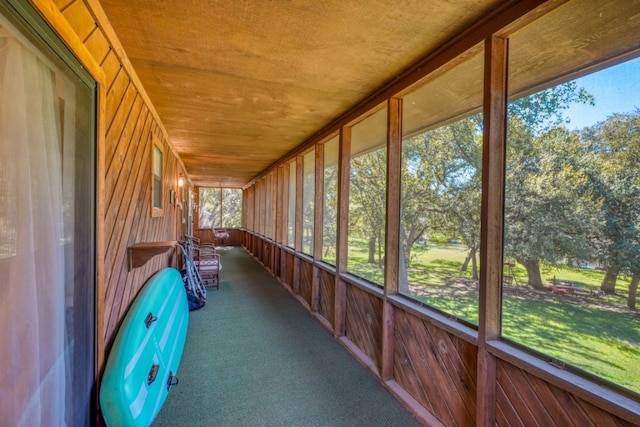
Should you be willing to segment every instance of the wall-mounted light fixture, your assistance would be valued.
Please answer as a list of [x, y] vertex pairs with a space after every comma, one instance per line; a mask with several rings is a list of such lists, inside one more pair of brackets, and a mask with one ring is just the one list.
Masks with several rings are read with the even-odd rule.
[[178, 180], [178, 187], [183, 187], [184, 185], [184, 179], [181, 177], [179, 177]]

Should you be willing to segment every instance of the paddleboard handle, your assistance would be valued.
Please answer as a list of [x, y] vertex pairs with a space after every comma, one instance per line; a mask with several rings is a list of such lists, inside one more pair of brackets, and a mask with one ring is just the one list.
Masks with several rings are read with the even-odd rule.
[[148, 375], [147, 380], [148, 385], [151, 385], [155, 380], [159, 369], [159, 365], [152, 365]]
[[169, 391], [171, 387], [178, 384], [178, 379], [177, 377], [173, 375], [171, 371], [169, 371], [169, 376], [167, 382], [167, 391]]
[[157, 316], [155, 316], [150, 312], [149, 312], [146, 317], [144, 321], [145, 324], [147, 328], [149, 328], [152, 322], [156, 321], [157, 320]]

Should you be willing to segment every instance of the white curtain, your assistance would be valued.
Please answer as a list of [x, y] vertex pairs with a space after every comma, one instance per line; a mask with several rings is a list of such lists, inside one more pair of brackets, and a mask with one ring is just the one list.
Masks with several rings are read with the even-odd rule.
[[63, 237], [63, 206], [60, 111], [56, 93], [56, 77], [51, 68], [0, 22], [0, 424], [10, 426], [57, 426], [65, 424], [65, 374], [65, 289]]

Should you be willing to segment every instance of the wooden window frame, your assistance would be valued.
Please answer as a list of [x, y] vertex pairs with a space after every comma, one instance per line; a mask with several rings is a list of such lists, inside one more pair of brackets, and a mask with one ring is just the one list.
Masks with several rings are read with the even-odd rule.
[[[164, 150], [160, 139], [153, 133], [151, 148], [151, 184], [151, 217], [162, 217], [164, 214], [163, 203], [164, 205], [164, 175], [163, 171], [164, 165]], [[155, 198], [157, 189], [155, 168], [156, 162], [156, 153], [160, 152], [160, 174], [159, 178], [160, 192], [160, 197], [159, 206], [156, 205], [156, 198]]]

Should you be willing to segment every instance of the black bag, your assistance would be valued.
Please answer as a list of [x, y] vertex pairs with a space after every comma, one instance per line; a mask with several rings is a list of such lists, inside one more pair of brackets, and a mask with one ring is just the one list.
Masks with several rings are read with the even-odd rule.
[[181, 272], [182, 279], [186, 290], [189, 309], [189, 311], [193, 311], [202, 308], [205, 304], [205, 300], [200, 298], [190, 290], [190, 288], [188, 285], [188, 277], [186, 273], [186, 270], [182, 270]]

